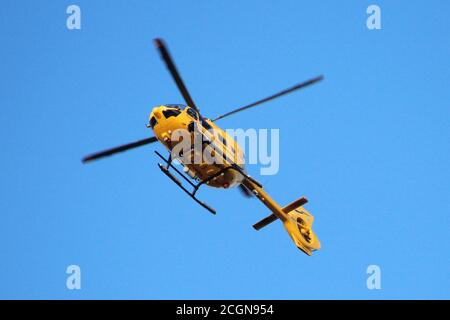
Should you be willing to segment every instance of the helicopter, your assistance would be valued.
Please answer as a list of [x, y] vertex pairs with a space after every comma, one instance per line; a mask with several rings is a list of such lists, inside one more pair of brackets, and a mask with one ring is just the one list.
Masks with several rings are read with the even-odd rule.
[[[282, 206], [272, 199], [260, 183], [250, 176], [246, 171], [243, 151], [235, 140], [216, 124], [218, 120], [251, 108], [309, 86], [323, 80], [322, 75], [303, 82], [265, 98], [218, 116], [212, 119], [204, 117], [195, 103], [185, 85], [163, 40], [157, 37], [153, 42], [173, 79], [186, 104], [171, 104], [159, 105], [153, 108], [149, 117], [147, 127], [153, 130], [154, 136], [85, 156], [82, 160], [83, 164], [122, 152], [157, 142], [165, 146], [170, 153], [167, 158], [157, 151], [154, 152], [163, 162], [158, 164], [159, 169], [198, 204], [213, 214], [217, 211], [197, 197], [197, 191], [203, 186], [225, 189], [238, 187], [246, 197], [257, 197], [272, 213], [252, 226], [258, 231], [277, 220], [281, 221], [284, 227], [296, 246], [309, 256], [321, 247], [320, 241], [312, 229], [314, 218], [303, 206], [309, 201], [303, 196], [289, 204]], [[199, 161], [192, 161], [198, 154], [202, 155], [206, 151], [220, 161], [206, 161], [201, 156]], [[172, 138], [176, 132], [185, 134], [179, 140]], [[182, 171], [174, 165], [174, 160], [183, 167]], [[196, 139], [200, 138], [201, 143], [195, 143]], [[183, 142], [185, 148], [179, 149]]]

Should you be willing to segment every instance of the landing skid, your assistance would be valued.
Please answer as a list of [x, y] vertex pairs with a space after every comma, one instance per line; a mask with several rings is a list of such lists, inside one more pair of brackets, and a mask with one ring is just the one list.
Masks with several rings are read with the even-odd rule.
[[[197, 198], [196, 194], [200, 187], [205, 184], [219, 176], [229, 170], [234, 170], [238, 172], [246, 178], [250, 180], [254, 183], [260, 187], [262, 187], [258, 182], [246, 174], [237, 164], [233, 163], [226, 167], [220, 170], [213, 175], [195, 184], [184, 174], [174, 166], [172, 164], [172, 159], [170, 153], [168, 159], [166, 159], [157, 151], [154, 152], [167, 164], [165, 166], [159, 163], [158, 162], [158, 166], [162, 172], [172, 180], [176, 184], [196, 202], [213, 214], [216, 214], [216, 210]], [[182, 183], [182, 182], [169, 171], [170, 167], [172, 169], [180, 176], [190, 185], [193, 187], [193, 191], [189, 191]]]
[[[199, 188], [202, 182], [198, 183], [197, 185], [193, 183], [180, 171], [172, 165], [172, 160], [169, 155], [169, 159], [165, 159], [159, 152], [155, 151], [155, 153], [166, 163], [166, 167], [158, 162], [158, 166], [163, 173], [167, 176], [187, 194], [196, 202], [211, 213], [216, 215], [216, 210], [197, 198], [195, 195]], [[184, 186], [183, 186], [182, 182], [169, 171], [169, 168], [171, 168], [195, 189], [191, 192]]]

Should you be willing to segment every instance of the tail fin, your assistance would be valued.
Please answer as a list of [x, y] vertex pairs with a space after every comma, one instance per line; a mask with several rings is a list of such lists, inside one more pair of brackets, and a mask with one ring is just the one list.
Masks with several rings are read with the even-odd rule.
[[[320, 249], [320, 242], [312, 229], [314, 217], [302, 206], [308, 202], [306, 198], [303, 197], [282, 208], [282, 210], [288, 217], [283, 223], [285, 228], [297, 247], [309, 255], [312, 255], [313, 251]], [[278, 217], [274, 214], [272, 214], [257, 223], [253, 226], [257, 231], [278, 219]]]

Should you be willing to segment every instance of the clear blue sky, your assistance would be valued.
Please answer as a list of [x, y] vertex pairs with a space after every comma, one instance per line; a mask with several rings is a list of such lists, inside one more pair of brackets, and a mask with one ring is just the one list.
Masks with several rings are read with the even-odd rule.
[[[450, 89], [450, 26], [448, 1], [244, 1], [29, 1], [2, 1], [0, 11], [0, 106], [2, 151], [0, 189], [0, 298], [270, 298], [297, 299], [320, 298], [450, 298]], [[195, 101], [210, 118], [323, 72], [327, 80], [309, 89], [221, 121], [222, 126], [232, 128], [280, 128], [280, 171], [276, 176], [259, 177], [256, 165], [249, 168], [278, 202], [285, 204], [303, 195], [309, 198], [308, 208], [316, 217], [315, 227], [324, 248], [309, 258], [296, 249], [279, 223], [257, 233], [250, 226], [269, 212], [256, 200], [243, 199], [237, 190], [202, 190], [199, 195], [219, 211], [214, 217], [190, 200], [159, 171], [153, 150], [164, 151], [157, 144], [83, 167], [79, 160], [87, 153], [149, 136], [145, 123], [153, 105], [183, 102], [151, 42], [156, 35], [165, 38]], [[369, 31], [366, 27], [366, 7], [374, 2], [382, 8], [382, 31]], [[70, 32], [66, 27], [66, 7], [74, 3], [82, 8], [82, 30]], [[82, 290], [66, 290], [66, 266], [77, 263], [82, 269]], [[382, 269], [382, 290], [366, 289], [366, 268], [375, 263]]]

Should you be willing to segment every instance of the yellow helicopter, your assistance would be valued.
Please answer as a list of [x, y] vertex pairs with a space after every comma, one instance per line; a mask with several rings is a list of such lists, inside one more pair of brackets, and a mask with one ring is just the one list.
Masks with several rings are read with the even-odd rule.
[[[312, 229], [314, 217], [302, 206], [307, 203], [307, 199], [303, 197], [283, 207], [273, 200], [265, 191], [260, 183], [246, 173], [244, 162], [244, 153], [236, 141], [229, 135], [215, 124], [216, 121], [236, 113], [256, 106], [292, 92], [311, 85], [322, 80], [324, 76], [319, 76], [291, 87], [275, 94], [212, 119], [203, 117], [184, 84], [162, 39], [155, 39], [154, 43], [175, 82], [187, 105], [161, 105], [152, 109], [147, 126], [153, 130], [155, 136], [86, 156], [81, 160], [85, 163], [158, 141], [168, 149], [169, 155], [167, 159], [155, 150], [156, 155], [161, 158], [164, 164], [158, 163], [159, 168], [167, 176], [196, 202], [213, 214], [217, 213], [213, 208], [197, 198], [196, 193], [202, 185], [225, 189], [238, 186], [246, 196], [254, 196], [262, 202], [272, 213], [265, 218], [253, 225], [256, 231], [279, 219], [298, 248], [310, 256], [313, 251], [320, 249], [320, 242]], [[203, 155], [206, 151], [217, 161], [205, 161], [203, 157], [195, 158], [199, 155]], [[174, 174], [182, 178], [192, 188], [191, 192]], [[183, 166], [183, 170], [179, 170], [173, 163], [174, 159]], [[178, 138], [174, 139], [174, 133], [178, 133]], [[179, 148], [183, 145], [190, 148]]]

